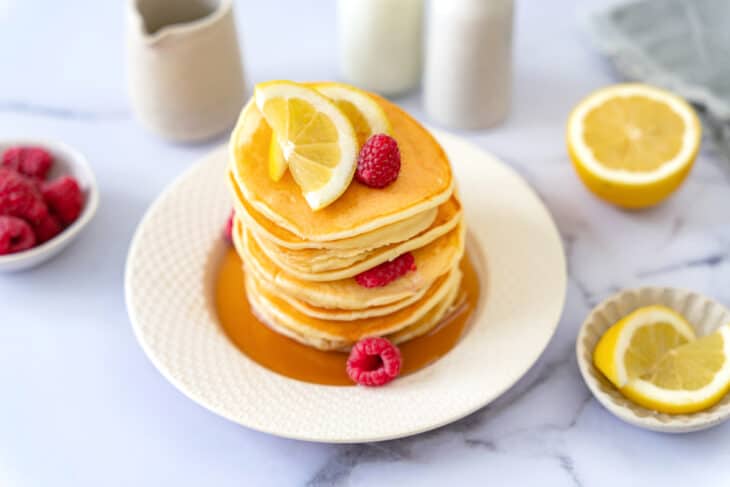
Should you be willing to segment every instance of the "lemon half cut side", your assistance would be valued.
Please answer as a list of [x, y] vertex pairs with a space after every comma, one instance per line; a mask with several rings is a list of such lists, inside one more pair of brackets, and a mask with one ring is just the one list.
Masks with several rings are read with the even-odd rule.
[[619, 84], [596, 91], [580, 102], [569, 116], [567, 131], [568, 150], [579, 177], [592, 192], [606, 201], [625, 208], [643, 208], [659, 203], [679, 187], [691, 169], [699, 149], [701, 138], [701, 125], [693, 108], [681, 98], [667, 91], [644, 84]]

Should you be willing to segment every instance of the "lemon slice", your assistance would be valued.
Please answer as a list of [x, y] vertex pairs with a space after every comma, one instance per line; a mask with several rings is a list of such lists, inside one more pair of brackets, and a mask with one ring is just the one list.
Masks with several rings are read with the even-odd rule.
[[358, 140], [359, 147], [362, 147], [369, 137], [379, 133], [392, 135], [392, 127], [382, 107], [370, 96], [365, 92], [349, 85], [334, 82], [314, 83], [313, 87], [335, 103], [346, 115], [352, 124]]
[[268, 168], [269, 172], [269, 176], [274, 182], [281, 180], [287, 169], [288, 165], [280, 147], [277, 137], [273, 136], [271, 138], [269, 149], [269, 164]]
[[730, 324], [720, 327], [715, 333], [697, 339], [692, 328], [684, 318], [672, 310], [663, 306], [648, 306], [637, 310], [620, 320], [605, 332], [594, 351], [593, 360], [596, 366], [624, 395], [638, 404], [650, 409], [672, 414], [696, 412], [708, 408], [720, 400], [730, 389]]
[[642, 208], [659, 203], [680, 186], [691, 168], [698, 152], [701, 138], [701, 126], [694, 109], [681, 98], [666, 91], [643, 84], [618, 84], [595, 92], [579, 103], [570, 115], [567, 130], [567, 146], [576, 171], [589, 189], [604, 200], [625, 208]]
[[272, 81], [258, 84], [254, 91], [254, 101], [272, 130], [294, 179], [300, 187], [309, 206], [314, 210], [318, 210], [334, 202], [349, 186], [355, 171], [358, 147], [354, 130], [348, 118], [336, 105], [314, 89], [289, 81]]
[[625, 395], [637, 403], [645, 407], [670, 414], [691, 413], [706, 409], [718, 402], [730, 390], [730, 324], [723, 326], [714, 333], [673, 349], [669, 351], [639, 377], [629, 382], [621, 391]]
[[640, 308], [629, 314], [610, 327], [601, 338], [594, 351], [594, 365], [616, 386], [621, 389], [631, 380], [643, 374], [671, 349], [695, 340], [695, 334], [690, 324], [680, 315], [668, 307], [657, 305]]

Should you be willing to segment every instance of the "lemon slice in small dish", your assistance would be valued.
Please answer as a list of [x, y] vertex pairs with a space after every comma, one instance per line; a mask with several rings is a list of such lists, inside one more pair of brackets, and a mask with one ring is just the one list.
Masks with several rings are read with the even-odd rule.
[[[315, 90], [290, 81], [271, 81], [256, 85], [254, 92], [255, 103], [272, 129], [291, 174], [302, 190], [305, 199], [312, 210], [318, 210], [334, 202], [349, 186], [356, 168], [358, 148], [356, 136], [351, 123], [345, 114], [330, 100]], [[272, 170], [270, 157], [270, 176], [285, 172], [280, 167]]]
[[621, 391], [625, 395], [635, 402], [647, 408], [671, 414], [691, 413], [707, 409], [720, 401], [730, 388], [730, 324], [721, 327], [715, 332], [671, 350], [662, 357], [639, 377], [629, 382]]
[[644, 208], [661, 202], [680, 186], [691, 168], [698, 152], [701, 138], [701, 125], [693, 108], [681, 98], [669, 92], [643, 84], [619, 84], [599, 90], [580, 102], [570, 115], [567, 130], [568, 150], [576, 170], [582, 180], [591, 191], [606, 201], [625, 208]]
[[695, 340], [695, 333], [691, 325], [680, 315], [668, 307], [656, 305], [642, 307], [629, 314], [608, 329], [603, 335], [595, 348], [593, 357], [595, 366], [620, 390], [631, 380], [643, 374], [670, 350]]
[[313, 87], [335, 103], [346, 115], [352, 124], [358, 140], [359, 147], [362, 147], [369, 137], [378, 133], [392, 135], [392, 127], [383, 108], [369, 95], [365, 92], [349, 85], [335, 82], [315, 83]]
[[607, 330], [596, 346], [593, 357], [594, 364], [626, 397], [646, 408], [669, 414], [691, 413], [706, 409], [720, 400], [730, 390], [730, 324], [721, 327], [712, 334], [697, 339], [691, 326], [681, 315], [664, 306], [646, 306], [629, 314]]

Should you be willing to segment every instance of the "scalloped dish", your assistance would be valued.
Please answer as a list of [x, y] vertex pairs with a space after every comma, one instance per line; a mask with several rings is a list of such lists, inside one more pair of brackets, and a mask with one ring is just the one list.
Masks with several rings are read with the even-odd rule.
[[646, 287], [623, 291], [605, 300], [592, 311], [581, 327], [576, 344], [576, 351], [579, 367], [584, 380], [591, 391], [603, 406], [623, 421], [650, 430], [672, 433], [680, 433], [701, 430], [718, 424], [730, 418], [730, 395], [726, 394], [719, 402], [705, 410], [688, 414], [667, 414], [643, 407], [624, 396], [594, 365], [593, 353], [599, 341], [606, 331], [621, 319], [639, 308], [654, 305], [663, 305], [680, 314], [691, 324], [697, 336], [702, 337], [709, 335], [730, 322], [730, 312], [723, 306], [709, 298], [696, 293], [680, 289], [656, 287]]

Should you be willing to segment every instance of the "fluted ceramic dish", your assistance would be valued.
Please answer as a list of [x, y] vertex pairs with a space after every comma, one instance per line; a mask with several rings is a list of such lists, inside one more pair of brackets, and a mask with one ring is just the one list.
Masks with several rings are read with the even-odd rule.
[[684, 316], [694, 328], [698, 336], [703, 336], [711, 333], [721, 326], [730, 322], [730, 311], [715, 301], [700, 294], [681, 289], [658, 287], [644, 287], [636, 289], [625, 290], [605, 300], [592, 311], [581, 327], [576, 344], [577, 359], [581, 373], [585, 382], [598, 401], [615, 416], [635, 426], [655, 431], [671, 433], [683, 433], [705, 429], [721, 423], [730, 418], [730, 394], [726, 395], [719, 403], [707, 410], [690, 414], [669, 415], [650, 410], [636, 404], [625, 397], [597, 370], [592, 361], [592, 354], [600, 338], [606, 330], [620, 319], [641, 306], [661, 304], [673, 309]]
[[188, 397], [214, 412], [247, 427], [285, 437], [325, 442], [360, 442], [390, 439], [419, 433], [456, 420], [488, 404], [515, 383], [537, 360], [556, 329], [564, 302], [566, 283], [565, 261], [560, 236], [545, 206], [519, 175], [499, 160], [457, 137], [435, 131], [453, 164], [469, 230], [469, 249], [480, 279], [480, 302], [464, 337], [449, 353], [431, 365], [380, 388], [322, 386], [283, 377], [253, 362], [230, 342], [219, 325], [213, 303], [213, 284], [225, 245], [220, 233], [232, 204], [225, 185], [226, 149], [215, 151], [174, 182], [152, 206], [139, 226], [131, 246], [126, 269], [126, 300], [134, 331], [143, 349], [162, 374]]

